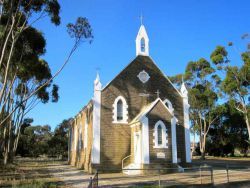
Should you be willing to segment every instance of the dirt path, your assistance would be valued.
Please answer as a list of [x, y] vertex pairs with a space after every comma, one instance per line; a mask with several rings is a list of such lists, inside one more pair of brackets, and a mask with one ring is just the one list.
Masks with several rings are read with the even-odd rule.
[[91, 175], [87, 174], [81, 170], [78, 169], [74, 167], [72, 167], [66, 164], [66, 162], [63, 163], [54, 165], [52, 164], [47, 167], [48, 173], [56, 179], [57, 179], [60, 181], [56, 184], [59, 185], [61, 187], [75, 187], [84, 188], [88, 186]]
[[[13, 170], [0, 171], [0, 187], [12, 187], [15, 185], [32, 185], [29, 187], [38, 187], [35, 185], [44, 185], [42, 187], [59, 187], [66, 188], [75, 187], [84, 188], [88, 186], [91, 175], [88, 174], [78, 169], [67, 164], [67, 162], [46, 160], [25, 160], [23, 159], [18, 162], [16, 168]], [[205, 185], [211, 183], [211, 171], [203, 171], [201, 172], [197, 171], [187, 171], [183, 173], [177, 173], [161, 175], [144, 175], [130, 176], [120, 173], [111, 173], [107, 174], [99, 173], [99, 187], [139, 187], [142, 185], [150, 185], [147, 187], [157, 187], [159, 184], [159, 180], [162, 187], [168, 186], [177, 187], [201, 187], [199, 186], [205, 187]], [[218, 165], [222, 161], [209, 161], [217, 164], [214, 165], [213, 178], [215, 187], [250, 187], [250, 169], [247, 164], [242, 164], [242, 169], [229, 169], [229, 177], [230, 184], [227, 184], [227, 171]]]
[[[166, 187], [164, 186], [181, 187], [183, 186], [188, 187], [206, 187], [210, 187], [212, 179], [211, 178], [211, 171], [202, 171], [200, 175], [200, 171], [191, 172], [177, 173], [161, 175], [145, 175], [129, 176], [121, 173], [99, 174], [99, 187], [140, 187], [140, 185], [149, 185], [154, 187], [159, 185], [159, 178], [161, 186]], [[58, 165], [52, 165], [47, 168], [50, 174], [61, 181], [61, 187], [87, 187], [91, 175], [89, 175], [80, 170], [65, 164]], [[215, 169], [213, 172], [213, 179], [215, 187], [221, 187], [225, 186], [230, 187], [250, 187], [250, 168], [240, 170], [238, 169], [234, 170], [234, 169], [229, 170], [229, 177], [230, 184], [228, 184], [227, 171], [222, 169]]]

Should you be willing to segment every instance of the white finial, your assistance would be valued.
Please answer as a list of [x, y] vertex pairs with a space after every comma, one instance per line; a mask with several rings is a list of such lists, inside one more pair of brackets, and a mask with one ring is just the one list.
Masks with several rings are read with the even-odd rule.
[[141, 12], [140, 19], [141, 25], [143, 25], [143, 16]]
[[101, 82], [100, 81], [100, 77], [98, 72], [97, 71], [96, 80], [95, 78], [95, 83]]
[[100, 90], [102, 86], [101, 81], [100, 83], [100, 78], [98, 70], [97, 73], [96, 78], [94, 82], [94, 86], [95, 90], [98, 89], [96, 90]]

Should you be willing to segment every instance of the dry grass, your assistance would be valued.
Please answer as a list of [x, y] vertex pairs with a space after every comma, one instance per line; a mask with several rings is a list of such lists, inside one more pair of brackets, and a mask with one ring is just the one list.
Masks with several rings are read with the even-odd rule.
[[[87, 187], [91, 175], [85, 173], [81, 170], [72, 167], [61, 161], [54, 161], [42, 159], [42, 160], [23, 159], [15, 161], [17, 163], [7, 166], [6, 168], [0, 167], [0, 187], [14, 187], [25, 188], [34, 187], [38, 188], [46, 187], [50, 188], [61, 187]], [[161, 180], [161, 187], [211, 187], [211, 172], [208, 170], [202, 171], [201, 175], [199, 171], [191, 171], [193, 170], [182, 173], [174, 173], [162, 175], [146, 175], [130, 176], [119, 173], [103, 174], [99, 174], [100, 179], [99, 184], [103, 187], [158, 187], [159, 177]], [[250, 158], [218, 158], [210, 157], [204, 161], [195, 159], [193, 164], [197, 166], [206, 164], [213, 167], [214, 187], [250, 187]], [[227, 172], [224, 164], [229, 164], [232, 166], [238, 165], [238, 168], [229, 168], [229, 179], [230, 183], [227, 182]]]
[[59, 180], [51, 175], [47, 169], [47, 167], [51, 165], [56, 163], [60, 164], [62, 162], [56, 161], [44, 161], [25, 159], [26, 160], [15, 161], [15, 163], [7, 166], [5, 167], [2, 166], [0, 169], [0, 187], [18, 187], [22, 188], [35, 187], [39, 188], [42, 187], [58, 187], [57, 185]]

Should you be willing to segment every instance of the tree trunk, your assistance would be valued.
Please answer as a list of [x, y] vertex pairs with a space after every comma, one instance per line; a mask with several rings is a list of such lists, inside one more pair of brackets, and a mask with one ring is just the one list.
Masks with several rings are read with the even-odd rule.
[[245, 115], [245, 119], [247, 127], [248, 133], [248, 140], [250, 140], [250, 125], [248, 117], [248, 114], [247, 113], [243, 114]]
[[202, 151], [201, 154], [201, 158], [199, 159], [204, 160], [205, 160], [205, 151]]
[[205, 154], [206, 148], [205, 150], [206, 146], [206, 134], [202, 135], [204, 136], [200, 136], [200, 145], [201, 159], [204, 160], [205, 160]]
[[192, 153], [192, 157], [193, 159], [193, 154], [195, 151], [195, 133], [194, 131], [193, 142]]
[[8, 133], [8, 135], [5, 139], [4, 154], [4, 165], [6, 165], [8, 163], [9, 155], [11, 140], [11, 124], [9, 124]]

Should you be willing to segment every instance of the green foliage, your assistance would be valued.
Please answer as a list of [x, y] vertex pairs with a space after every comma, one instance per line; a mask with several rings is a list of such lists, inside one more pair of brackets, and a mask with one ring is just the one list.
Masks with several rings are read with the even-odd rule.
[[[35, 107], [39, 102], [46, 103], [50, 101], [57, 102], [59, 98], [58, 92], [59, 87], [53, 83], [54, 78], [60, 74], [81, 42], [92, 42], [93, 38], [91, 26], [86, 18], [79, 17], [75, 24], [68, 24], [67, 29], [71, 38], [75, 39], [73, 46], [65, 61], [55, 74], [52, 75], [49, 64], [42, 58], [46, 51], [46, 40], [41, 32], [34, 27], [34, 24], [44, 17], [48, 17], [54, 25], [60, 25], [60, 6], [58, 0], [12, 0], [10, 1], [3, 1], [1, 5], [0, 28], [0, 51], [1, 55], [0, 66], [0, 83], [1, 87], [0, 98], [0, 151], [4, 156], [4, 163], [8, 163], [8, 157], [16, 152], [19, 139], [19, 133], [22, 132], [22, 147], [27, 148], [27, 145], [31, 146], [31, 153], [27, 153], [34, 156], [42, 153], [46, 153], [48, 149], [48, 135], [52, 134], [50, 130], [46, 130], [43, 126], [33, 127], [29, 127], [29, 122], [22, 122], [27, 113]], [[3, 129], [7, 130], [5, 138], [2, 141]], [[60, 137], [57, 141], [63, 142]], [[34, 145], [29, 145], [33, 141]], [[11, 127], [5, 129], [8, 125]], [[10, 147], [8, 143], [12, 143]], [[42, 131], [44, 133], [38, 133]], [[41, 150], [37, 148], [42, 148]]]
[[49, 145], [48, 146], [48, 141], [51, 139], [52, 135], [50, 126], [46, 125], [47, 126], [32, 126], [25, 128], [24, 132], [20, 137], [19, 145], [17, 150], [17, 154], [19, 154], [22, 156], [26, 156], [37, 157], [40, 155], [48, 153]]
[[74, 38], [76, 42], [76, 44], [80, 44], [78, 43], [83, 42], [89, 41], [87, 42], [91, 43], [93, 39], [92, 29], [90, 24], [89, 23], [87, 18], [80, 17], [76, 20], [75, 24], [69, 23], [67, 26], [67, 30], [71, 38]]
[[[192, 133], [194, 134], [198, 134], [200, 138], [200, 152], [203, 153], [205, 152], [206, 135], [209, 134], [209, 141], [207, 142], [210, 154], [219, 155], [223, 155], [230, 152], [232, 155], [235, 148], [239, 148], [243, 151], [247, 150], [246, 142], [247, 138], [247, 131], [250, 138], [250, 125], [249, 121], [250, 103], [250, 84], [249, 86], [250, 78], [250, 43], [247, 46], [247, 51], [241, 54], [242, 66], [233, 66], [229, 65], [228, 53], [225, 47], [221, 46], [217, 46], [210, 56], [211, 63], [205, 59], [202, 58], [197, 61], [190, 61], [187, 65], [184, 74], [179, 74], [170, 78], [172, 82], [178, 86], [180, 86], [183, 78], [187, 87], [190, 106], [190, 117]], [[248, 38], [249, 34], [243, 34], [242, 39]], [[228, 46], [233, 46], [233, 42], [229, 42]], [[237, 144], [233, 143], [235, 140]], [[212, 132], [210, 134], [210, 128]]]
[[45, 12], [43, 13], [49, 15], [50, 18], [52, 23], [56, 24], [54, 25], [59, 25], [60, 23], [60, 15], [59, 17], [60, 10], [60, 6], [57, 0], [31, 0], [33, 1], [27, 0], [22, 0], [20, 4], [18, 0], [14, 0], [16, 1], [2, 1], [4, 2], [3, 7], [3, 12], [6, 14], [10, 13], [11, 5], [14, 10], [16, 10], [20, 5], [20, 8], [21, 12], [25, 15], [27, 15], [31, 13], [39, 13], [43, 11]]
[[60, 124], [57, 126], [54, 132], [51, 132], [51, 128], [47, 125], [43, 126], [30, 126], [31, 120], [27, 119], [24, 124], [23, 126], [22, 133], [20, 137], [19, 146], [18, 144], [17, 154], [24, 156], [37, 157], [44, 154], [50, 156], [55, 156], [59, 157], [60, 156], [67, 157], [68, 147], [68, 132], [70, 124], [69, 123], [70, 120], [65, 120]]
[[[12, 89], [15, 89], [15, 94], [22, 97], [26, 96], [34, 90], [34, 88], [38, 88], [42, 85], [48, 80], [52, 77], [50, 68], [48, 63], [39, 57], [45, 54], [46, 50], [46, 41], [42, 33], [35, 28], [30, 26], [20, 32], [16, 39], [15, 44], [11, 58], [9, 71], [8, 76], [10, 82], [16, 74], [17, 87]], [[42, 11], [49, 14], [53, 23], [57, 25], [60, 23], [60, 19], [59, 15], [60, 7], [56, 0], [51, 1], [45, 0], [38, 3], [35, 3], [38, 1], [22, 1], [20, 8], [20, 13], [23, 17], [23, 21], [29, 15], [25, 15], [31, 12], [29, 11], [34, 11], [34, 13], [38, 13]], [[48, 102], [51, 97], [53, 102], [57, 102], [58, 97], [58, 88], [53, 90], [53, 94], [54, 95], [50, 96], [51, 91], [49, 89], [51, 85], [47, 83], [40, 92], [35, 93], [38, 98], [44, 103]], [[5, 14], [2, 15], [0, 25], [0, 33], [2, 33], [0, 41], [4, 41], [6, 37], [6, 27], [9, 22], [8, 21], [9, 5], [7, 0], [3, 7]], [[6, 73], [3, 67], [0, 72], [0, 77], [3, 78]], [[6, 67], [8, 56], [7, 54], [2, 64]], [[8, 43], [7, 50], [10, 53], [11, 43]], [[18, 98], [21, 99], [15, 103], [21, 103], [22, 98]], [[0, 50], [2, 50], [2, 46], [0, 46]], [[14, 1], [15, 4], [19, 1]], [[19, 22], [20, 26], [23, 24]]]
[[228, 53], [223, 46], [217, 46], [215, 50], [214, 50], [210, 56], [211, 61], [216, 65], [220, 65], [225, 63], [229, 61], [226, 61]]
[[234, 156], [234, 153], [235, 149], [239, 149], [243, 154], [246, 154], [248, 147], [247, 143], [245, 141], [248, 137], [246, 125], [244, 120], [244, 116], [236, 110], [229, 104], [231, 103], [227, 103], [216, 107], [219, 108], [223, 108], [224, 110], [219, 109], [214, 112], [220, 114], [220, 118], [211, 128], [208, 135], [207, 144], [207, 151], [209, 155], [218, 156], [223, 156], [227, 155]]
[[64, 120], [62, 123], [57, 126], [54, 132], [54, 134], [50, 141], [48, 142], [50, 146], [51, 146], [49, 150], [49, 154], [53, 156], [61, 156], [65, 157], [67, 156], [68, 148], [68, 133], [70, 125], [70, 120]]

